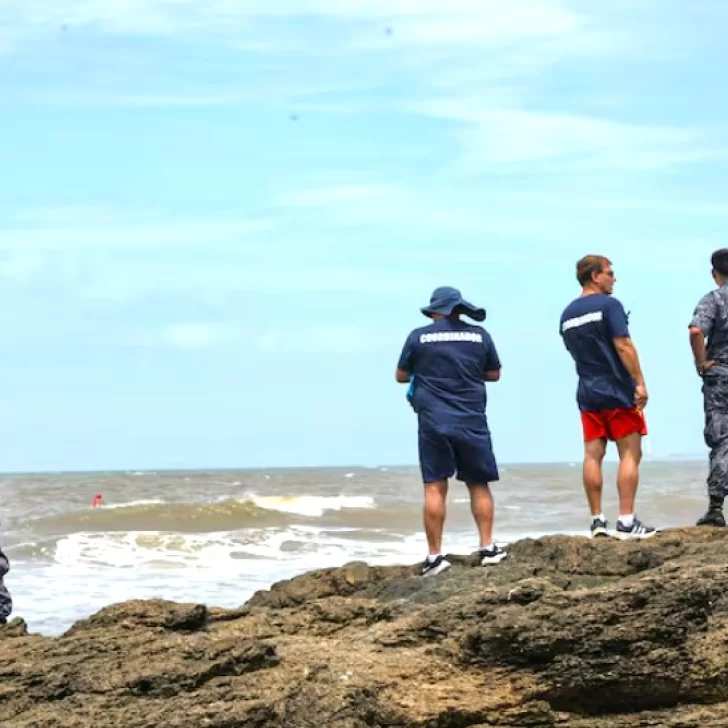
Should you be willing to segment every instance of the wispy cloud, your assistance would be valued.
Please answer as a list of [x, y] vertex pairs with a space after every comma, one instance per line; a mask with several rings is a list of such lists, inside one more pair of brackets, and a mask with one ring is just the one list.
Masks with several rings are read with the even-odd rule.
[[[547, 65], [569, 53], [589, 53], [595, 48], [585, 39], [595, 34], [590, 17], [576, 11], [564, 0], [399, 0], [395, 3], [382, 0], [284, 0], [268, 4], [254, 0], [210, 0], [206, 4], [190, 0], [28, 0], [22, 3], [0, 2], [9, 6], [3, 16], [16, 49], [35, 43], [35, 48], [47, 48], [49, 36], [61, 33], [70, 49], [97, 57], [95, 37], [108, 35], [135, 40], [141, 35], [151, 36], [167, 47], [182, 49], [185, 59], [195, 59], [187, 73], [139, 60], [156, 54], [150, 47], [135, 48], [123, 66], [112, 63], [125, 49], [116, 47], [110, 63], [107, 52], [82, 85], [65, 83], [58, 64], [51, 65], [53, 83], [45, 82], [34, 88], [20, 87], [17, 92], [23, 100], [60, 105], [90, 104], [137, 107], [209, 107], [259, 102], [287, 104], [294, 100], [309, 108], [350, 108], [343, 100], [330, 98], [336, 92], [353, 95], [352, 105], [361, 108], [360, 93], [405, 81], [412, 95], [420, 99], [427, 88], [460, 91], [480, 86], [489, 97], [513, 94], [514, 79], [541, 74]], [[240, 54], [256, 54], [265, 60], [253, 82], [235, 83], [226, 68], [240, 68]], [[217, 53], [228, 52], [224, 66], [208, 67], [212, 43]], [[126, 69], [141, 66], [145, 70], [130, 87]], [[215, 82], [199, 82], [206, 69]], [[598, 34], [603, 47], [615, 52], [603, 39], [607, 31]]]
[[391, 334], [383, 330], [340, 324], [320, 324], [322, 325], [297, 327], [295, 337], [291, 336], [290, 328], [278, 327], [270, 327], [257, 337], [257, 346], [263, 352], [269, 354], [361, 354], [379, 351], [390, 351], [392, 347]]
[[255, 218], [239, 220], [179, 221], [172, 223], [154, 223], [138, 224], [118, 223], [110, 225], [54, 225], [52, 217], [42, 213], [42, 226], [26, 227], [10, 226], [0, 227], [0, 250], [75, 250], [81, 248], [148, 248], [176, 246], [180, 247], [195, 246], [202, 247], [223, 243], [236, 243], [241, 248], [254, 246], [259, 243], [253, 236], [264, 233], [274, 227], [276, 220], [268, 218]]
[[118, 224], [120, 220], [119, 212], [112, 206], [99, 204], [71, 204], [65, 205], [58, 204], [54, 205], [40, 205], [12, 210], [7, 217], [11, 226], [29, 226], [33, 228], [50, 226], [55, 228], [64, 227], [84, 227], [114, 224]]
[[497, 204], [490, 205], [488, 215], [483, 212], [484, 200], [462, 185], [450, 181], [438, 183], [428, 179], [414, 182], [409, 186], [382, 183], [363, 185], [340, 185], [314, 186], [286, 193], [278, 199], [278, 204], [290, 208], [309, 225], [316, 223], [331, 234], [338, 235], [340, 228], [376, 228], [384, 241], [384, 245], [378, 245], [376, 238], [369, 243], [369, 249], [378, 249], [378, 254], [391, 259], [389, 248], [392, 231], [407, 230], [407, 236], [396, 235], [398, 242], [398, 255], [411, 256], [415, 250], [418, 257], [423, 237], [439, 236], [449, 240], [454, 235], [496, 235], [500, 236], [535, 235], [542, 229], [542, 222], [532, 217], [512, 213], [518, 210], [518, 204], [513, 199], [503, 200], [507, 210], [500, 214]]
[[728, 146], [705, 138], [705, 133], [697, 129], [663, 126], [652, 126], [573, 114], [515, 109], [494, 109], [483, 105], [478, 98], [449, 98], [411, 103], [411, 110], [430, 116], [460, 122], [454, 134], [463, 144], [464, 167], [481, 169], [520, 163], [557, 162], [573, 167], [649, 169], [694, 161], [728, 154]]
[[219, 322], [187, 322], [167, 325], [157, 329], [144, 330], [125, 340], [136, 346], [162, 346], [191, 351], [214, 348], [219, 346], [234, 347], [258, 353], [279, 355], [284, 354], [323, 354], [338, 355], [359, 354], [391, 350], [394, 341], [391, 332], [370, 327], [339, 323], [308, 325], [299, 322], [292, 336], [290, 326], [271, 325], [261, 329], [251, 325], [235, 325]]
[[222, 324], [210, 323], [182, 323], [168, 326], [161, 331], [158, 342], [179, 349], [194, 349], [207, 348], [229, 342], [235, 338], [236, 331]]
[[[432, 288], [431, 275], [421, 267], [409, 265], [386, 265], [387, 259], [373, 266], [369, 261], [363, 264], [350, 260], [334, 264], [321, 255], [313, 256], [303, 247], [278, 246], [267, 248], [267, 256], [262, 260], [261, 249], [253, 258], [245, 252], [230, 252], [225, 257], [195, 256], [183, 261], [179, 256], [151, 257], [107, 254], [90, 257], [65, 255], [61, 262], [58, 255], [46, 261], [33, 278], [20, 282], [42, 287], [50, 284], [68, 300], [126, 305], [150, 299], [169, 301], [171, 305], [205, 305], [216, 309], [229, 307], [231, 301], [244, 301], [248, 310], [264, 317], [266, 300], [290, 301], [291, 311], [297, 311], [300, 301], [318, 300], [332, 294], [337, 307], [346, 307], [353, 297], [376, 298], [377, 303], [406, 296], [408, 291]], [[57, 273], [62, 262], [64, 273], [62, 277]]]
[[24, 98], [31, 101], [62, 106], [82, 106], [91, 105], [96, 106], [152, 108], [184, 108], [229, 106], [252, 102], [261, 98], [262, 94], [257, 94], [225, 89], [218, 92], [212, 91], [197, 91], [193, 89], [171, 93], [152, 90], [131, 92], [122, 90], [116, 91], [90, 89], [80, 93], [76, 88], [60, 91], [24, 92]]
[[7, 54], [12, 51], [11, 37], [5, 32], [0, 29], [0, 55]]
[[37, 277], [46, 265], [47, 259], [44, 255], [36, 253], [20, 250], [0, 256], [0, 278], [18, 284], [27, 284]]
[[338, 204], [354, 204], [370, 202], [375, 200], [390, 199], [394, 196], [401, 197], [402, 189], [394, 185], [382, 184], [358, 185], [349, 185], [345, 184], [303, 189], [283, 194], [279, 199], [279, 203], [284, 206], [297, 207], [317, 207]]
[[[409, 37], [427, 41], [433, 37], [449, 36], [456, 41], [473, 36], [473, 28], [478, 39], [558, 31], [576, 26], [578, 16], [563, 5], [541, 0], [512, 0], [506, 4], [493, 0], [368, 0], [280, 0], [276, 3], [263, 3], [258, 0], [211, 0], [203, 5], [193, 0], [114, 0], [28, 0], [21, 4], [6, 0], [0, 7], [6, 17], [20, 19], [27, 23], [56, 27], [98, 26], [110, 32], [148, 33], [159, 34], [191, 30], [202, 31], [213, 28], [235, 30], [252, 25], [259, 18], [286, 18], [316, 17], [344, 21], [389, 21], [393, 23], [415, 21], [419, 24]], [[435, 33], [439, 21], [442, 34]]]
[[463, 44], [494, 45], [501, 48], [516, 39], [530, 39], [553, 36], [578, 31], [584, 24], [584, 18], [558, 3], [535, 0], [517, 0], [506, 3], [488, 0], [466, 2], [374, 3], [370, 10], [375, 18], [393, 18], [389, 33], [384, 37], [369, 33], [359, 35], [353, 42], [353, 47], [371, 49], [390, 49], [394, 46], [423, 46], [438, 48], [453, 44]]

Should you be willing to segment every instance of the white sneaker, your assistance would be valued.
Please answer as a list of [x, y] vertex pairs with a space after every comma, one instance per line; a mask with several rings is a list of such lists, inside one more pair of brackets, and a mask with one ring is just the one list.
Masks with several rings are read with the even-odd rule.
[[499, 563], [507, 557], [507, 552], [495, 544], [492, 549], [481, 548], [479, 552], [481, 559], [481, 565], [484, 566]]
[[645, 539], [652, 537], [657, 533], [656, 529], [648, 526], [635, 517], [631, 527], [626, 527], [618, 520], [616, 529], [613, 534], [615, 538], [622, 540]]
[[421, 570], [421, 576], [432, 576], [443, 572], [451, 567], [451, 563], [442, 556], [438, 556], [433, 562], [426, 558]]

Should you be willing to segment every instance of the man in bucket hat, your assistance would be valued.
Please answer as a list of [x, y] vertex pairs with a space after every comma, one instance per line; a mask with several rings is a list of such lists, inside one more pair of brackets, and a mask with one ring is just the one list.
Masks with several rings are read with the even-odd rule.
[[483, 565], [499, 563], [507, 554], [493, 542], [493, 503], [489, 483], [499, 479], [486, 416], [486, 395], [484, 382], [496, 382], [500, 377], [501, 364], [491, 337], [482, 327], [469, 324], [459, 319], [463, 314], [481, 323], [486, 317], [485, 310], [472, 305], [453, 287], [440, 287], [433, 292], [429, 305], [420, 310], [433, 321], [429, 325], [416, 329], [409, 334], [397, 365], [396, 378], [399, 383], [411, 383], [408, 398], [418, 416], [420, 466], [425, 488], [424, 523], [429, 553], [422, 567], [422, 576], [439, 574], [452, 566], [441, 552], [449, 477], [454, 475], [468, 485], [472, 511], [480, 536], [480, 558]]

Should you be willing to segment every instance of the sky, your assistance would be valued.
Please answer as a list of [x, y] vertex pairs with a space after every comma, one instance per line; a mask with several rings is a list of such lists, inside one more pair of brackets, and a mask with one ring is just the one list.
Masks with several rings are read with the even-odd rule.
[[500, 462], [578, 461], [582, 452], [574, 366], [557, 333], [560, 312], [579, 291], [573, 271], [577, 258], [591, 252], [610, 256], [648, 384], [649, 457], [704, 457], [701, 387], [692, 365], [687, 329], [696, 302], [711, 288], [710, 253], [728, 243], [728, 145], [723, 70], [728, 62], [722, 31], [728, 24], [728, 5], [721, 0], [687, 3], [670, 0], [274, 0], [0, 0], [0, 161], [4, 180], [0, 197], [0, 471], [385, 465], [416, 463], [416, 420], [393, 373], [407, 332], [427, 322], [419, 312], [436, 286], [451, 285], [489, 312], [486, 322], [503, 362], [502, 380], [488, 387], [488, 417]]

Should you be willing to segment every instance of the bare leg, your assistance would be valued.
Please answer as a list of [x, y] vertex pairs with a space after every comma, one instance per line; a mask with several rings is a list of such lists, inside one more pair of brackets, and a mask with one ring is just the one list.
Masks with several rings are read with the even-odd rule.
[[443, 532], [446, 513], [446, 498], [448, 490], [448, 480], [442, 480], [424, 484], [425, 494], [425, 501], [423, 515], [424, 527], [430, 555], [436, 555], [441, 553]]
[[639, 480], [639, 470], [642, 454], [642, 436], [638, 433], [634, 433], [616, 441], [620, 460], [617, 482], [619, 497], [619, 516], [625, 516], [634, 514], [635, 498]]
[[583, 469], [583, 483], [591, 515], [596, 516], [602, 512], [602, 497], [603, 483], [602, 464], [606, 451], [606, 439], [595, 439], [585, 442]]
[[494, 505], [492, 495], [488, 484], [472, 484], [468, 483], [470, 498], [471, 511], [478, 529], [481, 548], [488, 546], [492, 543], [492, 537], [494, 513]]

